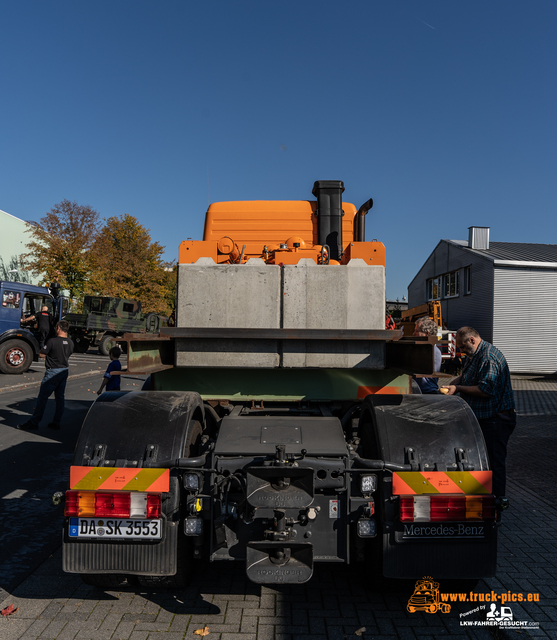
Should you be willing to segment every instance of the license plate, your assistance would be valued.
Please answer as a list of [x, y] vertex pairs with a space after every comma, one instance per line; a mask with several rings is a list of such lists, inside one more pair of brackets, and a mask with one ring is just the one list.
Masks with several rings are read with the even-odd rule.
[[70, 518], [69, 525], [69, 537], [74, 538], [103, 539], [132, 539], [153, 540], [162, 538], [162, 523], [161, 519], [138, 520], [124, 519]]

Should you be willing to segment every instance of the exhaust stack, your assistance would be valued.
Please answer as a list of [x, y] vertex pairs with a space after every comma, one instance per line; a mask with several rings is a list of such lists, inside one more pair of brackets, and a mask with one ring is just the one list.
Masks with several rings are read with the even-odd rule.
[[342, 181], [315, 181], [312, 193], [317, 199], [317, 216], [318, 244], [323, 245], [328, 245], [331, 259], [340, 261], [343, 251], [342, 228], [342, 218], [344, 214], [342, 208], [342, 194], [344, 190], [344, 185]]

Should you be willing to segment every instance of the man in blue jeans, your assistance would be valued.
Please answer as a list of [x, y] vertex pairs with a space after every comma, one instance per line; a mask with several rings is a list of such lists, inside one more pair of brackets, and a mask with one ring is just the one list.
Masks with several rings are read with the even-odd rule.
[[23, 424], [18, 425], [17, 429], [32, 430], [38, 430], [48, 400], [54, 391], [56, 407], [54, 418], [47, 426], [53, 429], [59, 429], [61, 420], [64, 410], [66, 384], [69, 370], [69, 358], [75, 348], [72, 341], [68, 336], [69, 322], [61, 320], [56, 324], [56, 337], [49, 339], [42, 348], [39, 354], [41, 358], [46, 358], [46, 370], [41, 385], [34, 413], [30, 420]]

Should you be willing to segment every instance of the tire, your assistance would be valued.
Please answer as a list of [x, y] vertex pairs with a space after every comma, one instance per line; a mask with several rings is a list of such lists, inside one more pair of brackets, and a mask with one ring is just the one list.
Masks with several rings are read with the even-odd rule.
[[188, 438], [184, 447], [183, 456], [187, 458], [198, 456], [200, 442], [202, 435], [203, 431], [202, 426], [200, 422], [196, 420], [192, 420], [190, 423]]
[[161, 325], [160, 316], [154, 313], [151, 313], [146, 316], [145, 321], [145, 328], [148, 333], [158, 333], [160, 329], [160, 323]]
[[89, 348], [90, 344], [90, 340], [85, 337], [77, 337], [73, 338], [74, 346], [76, 353], [86, 353]]
[[33, 351], [29, 344], [20, 340], [9, 340], [0, 345], [0, 371], [6, 374], [22, 374], [26, 372], [31, 365], [33, 357]]
[[109, 352], [112, 347], [117, 346], [116, 337], [110, 334], [104, 334], [101, 339], [99, 345], [99, 353], [104, 356], [109, 356]]
[[132, 578], [133, 577], [119, 574], [79, 574], [83, 582], [88, 585], [103, 589], [117, 589], [129, 586], [128, 578]]

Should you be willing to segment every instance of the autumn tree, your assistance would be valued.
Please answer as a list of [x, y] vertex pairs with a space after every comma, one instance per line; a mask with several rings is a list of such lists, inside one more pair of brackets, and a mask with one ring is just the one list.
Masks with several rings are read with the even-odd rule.
[[169, 315], [172, 310], [175, 284], [175, 271], [170, 264], [162, 260], [164, 249], [158, 242], [152, 242], [149, 230], [142, 226], [135, 217], [129, 214], [109, 218], [97, 237], [91, 251], [93, 269], [88, 286], [88, 294], [141, 300], [143, 312]]
[[38, 223], [27, 223], [30, 240], [26, 245], [28, 252], [22, 256], [25, 268], [32, 271], [34, 275], [42, 278], [42, 283], [47, 284], [57, 279], [63, 289], [68, 290], [71, 297], [82, 298], [91, 270], [89, 252], [97, 237], [100, 225], [99, 214], [89, 206], [78, 205], [75, 201], [64, 200], [57, 204]]

